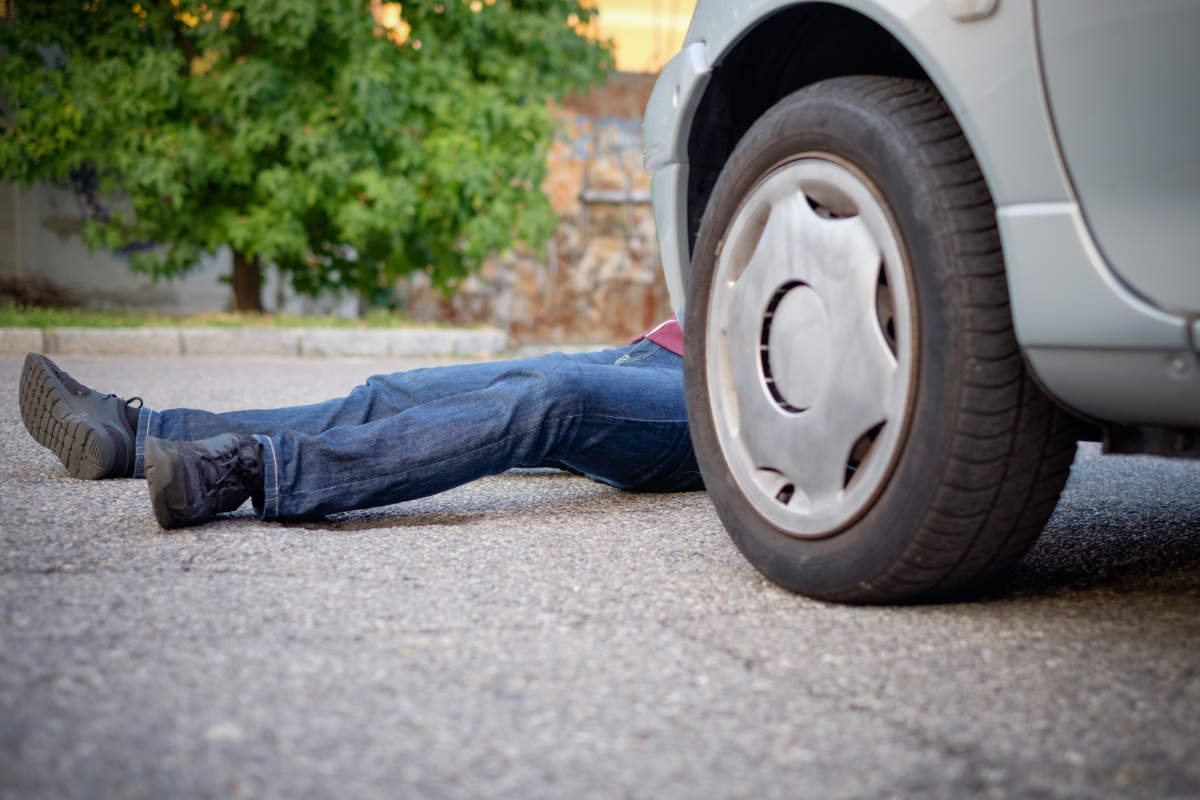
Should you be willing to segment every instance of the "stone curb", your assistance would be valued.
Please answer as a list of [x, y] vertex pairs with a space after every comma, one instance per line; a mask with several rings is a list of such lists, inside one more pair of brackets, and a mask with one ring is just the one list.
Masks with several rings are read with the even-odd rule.
[[28, 352], [59, 354], [175, 356], [191, 355], [212, 356], [389, 357], [449, 356], [490, 358], [506, 350], [509, 345], [503, 331], [494, 328], [472, 329], [405, 328], [387, 329], [353, 329], [319, 328], [314, 329], [186, 328], [48, 328], [0, 328], [0, 355], [22, 355]]
[[46, 346], [43, 329], [30, 328], [0, 328], [0, 355], [22, 355], [28, 352], [46, 352]]

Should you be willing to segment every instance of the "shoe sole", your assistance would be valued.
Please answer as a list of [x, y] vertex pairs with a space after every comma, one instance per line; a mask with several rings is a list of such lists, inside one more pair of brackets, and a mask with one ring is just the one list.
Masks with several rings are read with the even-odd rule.
[[144, 444], [145, 471], [151, 502], [156, 519], [162, 528], [169, 529], [178, 526], [169, 513], [166, 494], [172, 490], [174, 471], [174, 454], [162, 447], [159, 440], [153, 437], [147, 437]]
[[103, 427], [88, 421], [71, 403], [69, 392], [57, 377], [45, 358], [36, 354], [28, 354], [25, 360], [20, 381], [19, 402], [22, 420], [29, 433], [38, 443], [52, 451], [60, 460], [71, 477], [90, 480], [100, 479], [111, 473], [116, 457], [116, 448], [108, 433]]

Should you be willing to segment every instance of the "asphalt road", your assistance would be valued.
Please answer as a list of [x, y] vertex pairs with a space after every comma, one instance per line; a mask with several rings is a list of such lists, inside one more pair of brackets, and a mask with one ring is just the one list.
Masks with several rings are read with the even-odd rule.
[[[323, 797], [537, 798], [1200, 797], [1200, 463], [1100, 455], [1083, 446], [1066, 493], [1043, 538], [1002, 591], [966, 604], [857, 609], [809, 601], [768, 584], [735, 552], [704, 494], [632, 496], [564, 474], [508, 474], [421, 501], [299, 525], [264, 524], [244, 510], [200, 529], [165, 534], [153, 520], [142, 481], [74, 482], [22, 429], [15, 400], [20, 359], [0, 361], [0, 798]], [[222, 409], [313, 401], [346, 390], [370, 373], [403, 367], [399, 362], [62, 357], [60, 363], [85, 382], [162, 407], [189, 405]]]

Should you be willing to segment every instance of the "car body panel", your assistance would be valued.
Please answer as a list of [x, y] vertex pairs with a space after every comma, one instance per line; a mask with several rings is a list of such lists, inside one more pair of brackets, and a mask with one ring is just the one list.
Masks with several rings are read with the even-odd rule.
[[[1036, 44], [1037, 31], [1034, 0], [1002, 0], [997, 4], [956, 0], [840, 0], [837, 4], [870, 17], [905, 46], [937, 86], [960, 123], [974, 151], [996, 203], [1012, 299], [1016, 335], [1041, 383], [1058, 399], [1084, 415], [1115, 422], [1200, 426], [1200, 370], [1195, 369], [1197, 336], [1190, 316], [1162, 310], [1179, 308], [1130, 288], [1142, 273], [1132, 261], [1121, 278], [1109, 267], [1083, 219], [1051, 122]], [[691, 256], [687, 225], [688, 142], [695, 114], [713, 71], [747, 32], [776, 13], [807, 0], [700, 0], [682, 53], [665, 67], [647, 108], [644, 139], [663, 264], [674, 307], [682, 318]], [[1116, 388], [1112, 370], [1098, 369], [1105, 354], [1118, 354], [1113, 363], [1137, 364], [1138, 385]], [[1145, 271], [1187, 284], [1183, 296], [1200, 295], [1200, 271], [1183, 266]], [[1131, 226], [1123, 236], [1138, 236]], [[1090, 0], [1072, 4], [1090, 8]]]
[[651, 175], [651, 195], [655, 216], [657, 236], [670, 300], [682, 325], [684, 318], [683, 312], [686, 294], [684, 264], [689, 264], [688, 230], [686, 225], [687, 187], [686, 166], [672, 162]]
[[999, 210], [998, 217], [1008, 268], [1014, 326], [1025, 354], [1036, 375], [1062, 403], [1091, 418], [1119, 423], [1185, 427], [1200, 426], [1200, 371], [1187, 319], [1164, 311], [1130, 294], [1102, 264], [1076, 203], [1011, 205]]
[[[989, 172], [984, 160], [997, 162], [997, 169], [988, 181], [998, 202], [1067, 200], [1070, 190], [1053, 147], [1047, 145], [1051, 133], [1041, 94], [1030, 0], [1006, 0], [987, 18], [965, 22], [955, 18], [943, 0], [842, 0], [832, 3], [860, 13], [880, 24], [905, 45], [942, 91], [971, 141], [981, 140], [985, 175]], [[710, 72], [750, 29], [781, 10], [810, 2], [801, 0], [700, 0], [683, 49], [664, 69], [659, 80], [661, 89], [647, 107], [645, 141], [648, 169], [652, 172], [666, 162], [685, 163], [691, 119]], [[1000, 165], [1023, 162], [1025, 170], [999, 170]], [[679, 117], [674, 125], [662, 121]], [[678, 105], [671, 103], [678, 91]]]
[[682, 321], [685, 298], [684, 280], [686, 269], [690, 267], [690, 248], [686, 223], [687, 191], [686, 154], [689, 128], [709, 79], [711, 68], [706, 58], [704, 42], [690, 43], [663, 68], [652, 92], [644, 122], [643, 141], [646, 168], [651, 174], [651, 194], [662, 263], [672, 305]]
[[1037, 22], [1047, 97], [1063, 158], [1091, 234], [1108, 264], [1131, 288], [1164, 309], [1200, 312], [1200, 233], [1200, 94], [1195, 83], [1200, 74], [1200, 50], [1195, 41], [1200, 29], [1200, 3], [1190, 0], [1042, 0], [1037, 3]]

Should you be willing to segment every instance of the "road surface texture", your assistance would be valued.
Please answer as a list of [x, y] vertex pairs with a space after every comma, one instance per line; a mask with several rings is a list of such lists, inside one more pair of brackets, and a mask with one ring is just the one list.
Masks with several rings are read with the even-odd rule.
[[[1045, 535], [1005, 588], [971, 602], [918, 607], [854, 608], [809, 601], [766, 582], [735, 552], [704, 493], [635, 496], [557, 472], [507, 474], [424, 500], [303, 524], [262, 524], [248, 509], [200, 528], [167, 534], [154, 523], [143, 481], [76, 482], [23, 431], [16, 407], [20, 358], [4, 358], [0, 368], [0, 798], [421, 798], [555, 798], [1200, 797], [1200, 462], [1101, 455], [1083, 445], [1067, 491]], [[141, 394], [151, 407], [190, 405], [223, 409], [316, 401], [348, 389], [369, 374], [414, 364], [344, 360], [233, 360], [63, 356], [60, 363], [82, 381], [122, 395]]]

